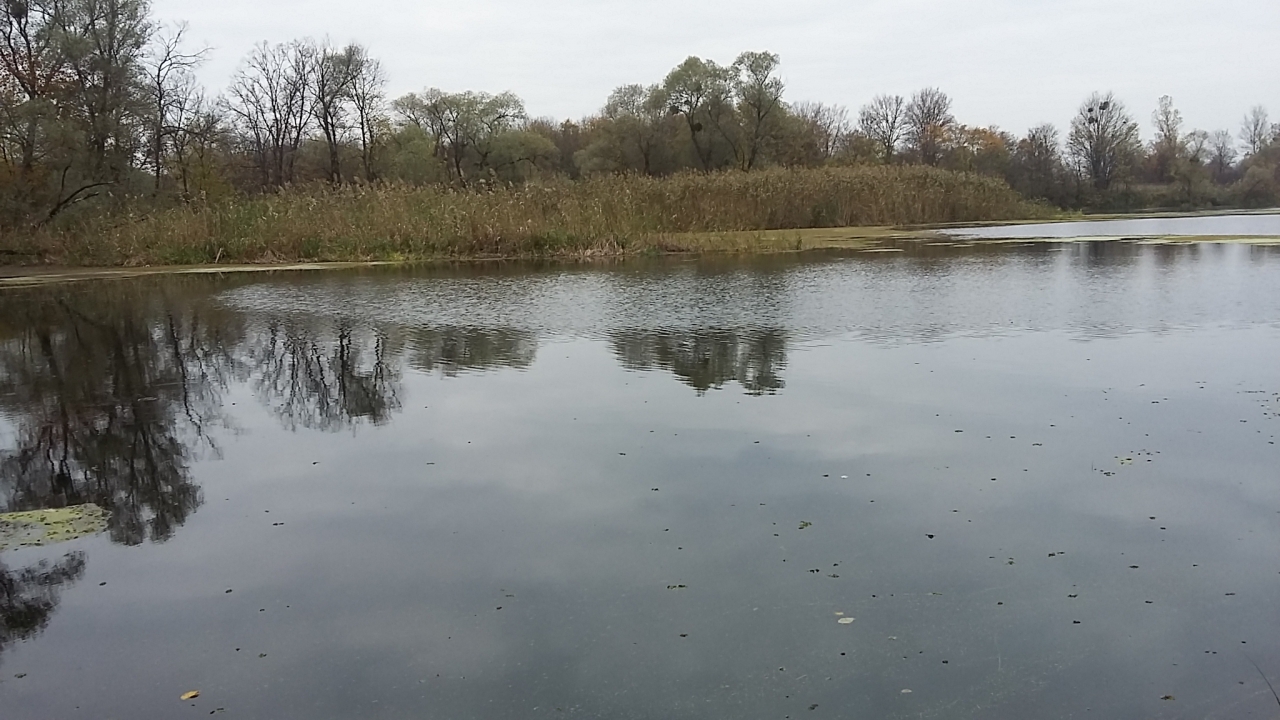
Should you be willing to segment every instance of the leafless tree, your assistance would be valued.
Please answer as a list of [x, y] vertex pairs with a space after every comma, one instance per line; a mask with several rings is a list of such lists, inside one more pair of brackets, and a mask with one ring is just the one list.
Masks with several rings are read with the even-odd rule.
[[340, 147], [348, 126], [347, 114], [351, 103], [353, 87], [360, 63], [365, 56], [364, 49], [354, 44], [338, 51], [326, 42], [310, 49], [314, 61], [311, 94], [312, 99], [311, 110], [327, 146], [329, 180], [335, 184], [341, 183]]
[[1215, 182], [1224, 183], [1228, 180], [1237, 157], [1237, 153], [1235, 141], [1230, 132], [1226, 130], [1219, 130], [1210, 135], [1210, 164]]
[[824, 162], [834, 158], [847, 141], [852, 129], [847, 108], [837, 105], [828, 105], [818, 102], [802, 102], [792, 106], [792, 113], [809, 127], [815, 142], [818, 160]]
[[1096, 190], [1107, 190], [1140, 151], [1138, 127], [1121, 102], [1110, 93], [1104, 94], [1094, 93], [1081, 107], [1072, 122], [1068, 140], [1068, 151], [1091, 180]]
[[903, 97], [896, 95], [877, 95], [871, 102], [860, 109], [859, 116], [859, 130], [867, 137], [877, 143], [881, 150], [883, 161], [887, 164], [892, 163], [904, 133], [906, 103]]
[[351, 97], [355, 109], [360, 138], [361, 157], [365, 180], [377, 180], [377, 173], [373, 166], [372, 158], [380, 130], [385, 123], [385, 95], [386, 77], [380, 61], [369, 56], [367, 51], [361, 46], [359, 57], [351, 88]]
[[1259, 105], [1252, 108], [1243, 120], [1239, 136], [1244, 145], [1245, 155], [1250, 156], [1257, 154], [1271, 142], [1274, 132], [1269, 120], [1267, 111], [1264, 106]]
[[208, 48], [186, 53], [183, 49], [183, 40], [187, 30], [187, 23], [181, 23], [171, 29], [156, 34], [149, 52], [142, 63], [146, 73], [146, 96], [150, 104], [150, 150], [155, 192], [160, 191], [168, 146], [172, 146], [174, 138], [182, 132], [199, 90], [193, 70], [205, 61]]
[[261, 184], [265, 187], [281, 186], [293, 181], [297, 151], [309, 127], [312, 116], [311, 79], [315, 70], [315, 53], [309, 44], [295, 43], [272, 46], [263, 43], [255, 47], [233, 79], [226, 107], [254, 159]]
[[905, 128], [906, 139], [921, 162], [927, 165], [937, 165], [941, 157], [947, 131], [956, 123], [951, 111], [951, 99], [938, 88], [927, 88], [914, 94], [905, 111]]

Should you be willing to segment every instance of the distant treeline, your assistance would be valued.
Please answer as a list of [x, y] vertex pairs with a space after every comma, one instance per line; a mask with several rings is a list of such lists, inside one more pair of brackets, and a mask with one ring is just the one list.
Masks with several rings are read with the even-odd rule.
[[154, 211], [167, 205], [216, 202], [310, 184], [446, 185], [465, 190], [621, 173], [664, 177], [684, 172], [742, 172], [773, 168], [919, 164], [1001, 178], [1024, 196], [1071, 208], [1280, 204], [1280, 125], [1272, 125], [1261, 106], [1250, 111], [1238, 132], [1188, 130], [1170, 98], [1161, 98], [1154, 118], [1154, 140], [1143, 143], [1138, 124], [1119, 99], [1098, 92], [1086, 100], [1063, 134], [1050, 123], [1033, 128], [1020, 138], [994, 127], [971, 127], [956, 120], [947, 94], [929, 87], [909, 97], [879, 95], [854, 113], [843, 106], [787, 100], [776, 54], [747, 51], [726, 65], [690, 56], [658, 83], [623, 85], [611, 93], [597, 114], [575, 121], [530, 117], [521, 99], [512, 93], [423, 91], [388, 99], [384, 69], [365, 47], [307, 40], [255, 47], [224, 91], [211, 95], [194, 77], [209, 51], [187, 44], [184, 27], [157, 24], [146, 0], [7, 0], [0, 4], [0, 231], [18, 232], [96, 215]]

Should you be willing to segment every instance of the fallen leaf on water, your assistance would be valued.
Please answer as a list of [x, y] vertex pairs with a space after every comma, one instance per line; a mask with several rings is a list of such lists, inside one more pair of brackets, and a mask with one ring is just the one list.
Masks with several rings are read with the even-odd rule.
[[912, 693], [912, 690], [908, 689], [903, 689], [901, 692], [901, 694], [908, 694]]
[[199, 690], [193, 690], [182, 694], [180, 697], [181, 700], [190, 700], [199, 697], [201, 693]]
[[838, 620], [838, 624], [852, 624], [856, 618], [844, 617]]

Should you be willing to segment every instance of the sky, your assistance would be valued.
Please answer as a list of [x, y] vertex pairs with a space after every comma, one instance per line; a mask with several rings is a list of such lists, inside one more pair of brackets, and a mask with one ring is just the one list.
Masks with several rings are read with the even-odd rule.
[[937, 86], [953, 97], [956, 119], [972, 126], [996, 125], [1019, 134], [1044, 121], [1065, 128], [1085, 97], [1094, 90], [1114, 91], [1151, 137], [1150, 117], [1160, 95], [1172, 95], [1189, 128], [1237, 130], [1247, 109], [1262, 104], [1280, 121], [1280, 4], [1274, 0], [1008, 0], [739, 0], [732, 2], [673, 0], [365, 0], [152, 0], [160, 22], [187, 21], [190, 43], [212, 48], [201, 78], [215, 93], [223, 89], [253, 44], [307, 37], [364, 44], [386, 67], [390, 97], [432, 86], [451, 91], [514, 92], [525, 100], [529, 115], [577, 119], [599, 110], [612, 88], [629, 83], [655, 83], [690, 54], [728, 64], [743, 50], [767, 50], [780, 54], [787, 101], [815, 100], [856, 109], [879, 93], [908, 95], [924, 86]]

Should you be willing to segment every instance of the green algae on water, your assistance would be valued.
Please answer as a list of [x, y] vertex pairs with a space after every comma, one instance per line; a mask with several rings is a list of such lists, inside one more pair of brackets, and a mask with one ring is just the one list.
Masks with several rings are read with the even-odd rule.
[[76, 539], [99, 533], [106, 529], [109, 512], [94, 504], [85, 504], [62, 508], [15, 512], [0, 514], [0, 551], [29, 546], [43, 546]]

